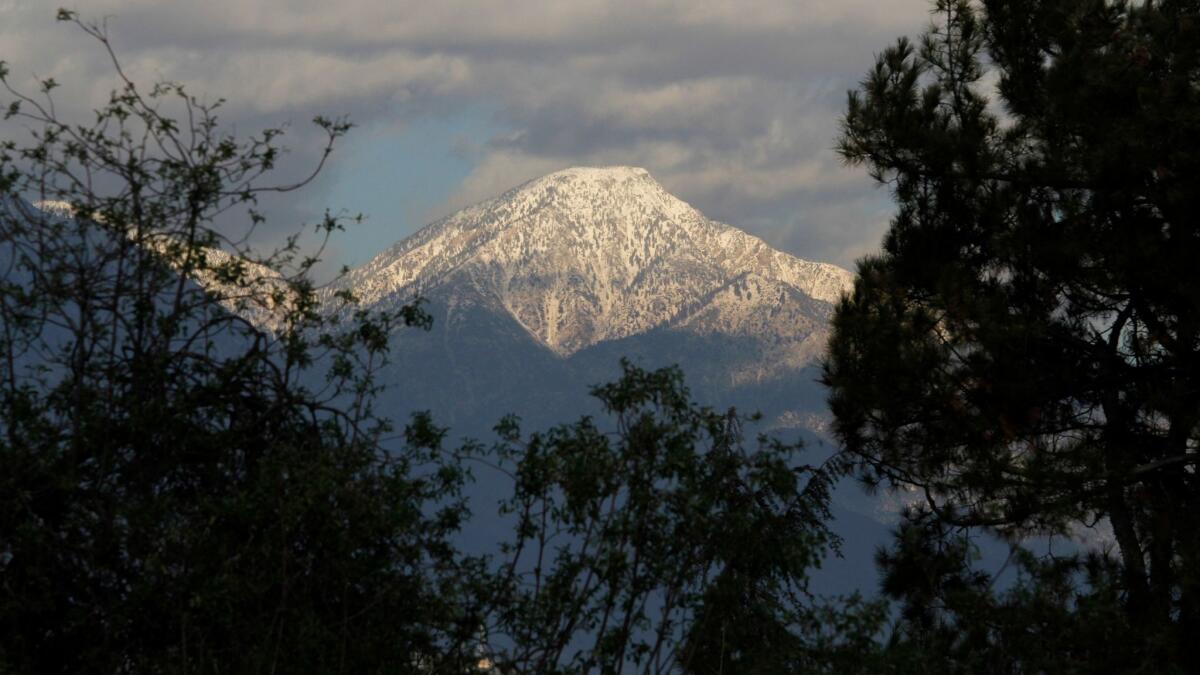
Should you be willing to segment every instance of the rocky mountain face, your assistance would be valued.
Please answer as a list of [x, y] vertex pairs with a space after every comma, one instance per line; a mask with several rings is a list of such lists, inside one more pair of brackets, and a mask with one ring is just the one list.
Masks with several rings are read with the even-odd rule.
[[700, 332], [742, 332], [764, 327], [752, 315], [788, 302], [784, 296], [794, 295], [826, 303], [833, 302], [851, 281], [851, 274], [833, 265], [804, 261], [774, 250], [760, 240], [734, 228], [708, 220], [700, 212], [666, 192], [644, 169], [625, 167], [567, 169], [536, 180], [428, 226], [350, 273], [346, 281], [368, 305], [449, 288], [455, 295], [475, 294], [514, 318], [534, 338], [559, 355], [568, 356], [600, 342], [627, 337], [669, 324]]
[[586, 389], [614, 374], [619, 357], [627, 356], [650, 368], [679, 362], [698, 397], [713, 404], [759, 409], [780, 426], [812, 426], [822, 405], [814, 399], [812, 364], [823, 348], [832, 303], [852, 284], [852, 274], [836, 266], [802, 260], [775, 250], [751, 235], [712, 220], [670, 194], [643, 169], [628, 167], [566, 169], [530, 182], [427, 226], [348, 274], [329, 293], [349, 287], [369, 309], [394, 307], [419, 295], [428, 299], [436, 327], [429, 335], [404, 330], [396, 335], [389, 401], [396, 412], [425, 408], [473, 433], [483, 421], [511, 411], [531, 420], [563, 421], [586, 410]]

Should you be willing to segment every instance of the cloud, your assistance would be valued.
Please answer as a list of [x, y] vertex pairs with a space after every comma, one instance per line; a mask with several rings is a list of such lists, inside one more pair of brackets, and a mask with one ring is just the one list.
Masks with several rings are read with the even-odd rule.
[[[796, 254], [845, 264], [876, 246], [886, 218], [886, 199], [861, 172], [844, 169], [832, 151], [846, 90], [853, 88], [881, 49], [898, 35], [917, 33], [928, 22], [928, 0], [595, 0], [549, 1], [245, 0], [173, 1], [153, 0], [89, 0], [75, 6], [86, 17], [107, 18], [114, 45], [136, 79], [181, 79], [193, 92], [229, 98], [226, 120], [245, 131], [318, 113], [343, 114], [376, 129], [466, 109], [489, 110], [501, 132], [474, 152], [478, 163], [439, 211], [443, 212], [495, 194], [545, 172], [570, 165], [629, 164], [644, 166], [671, 190], [710, 215], [745, 228]], [[11, 62], [14, 73], [50, 75], [63, 82], [64, 109], [84, 110], [105, 96], [113, 81], [97, 45], [82, 44], [78, 32], [54, 22], [48, 8], [0, 0], [0, 58]], [[312, 160], [312, 137], [297, 123], [295, 159]], [[279, 206], [284, 221], [302, 215]], [[325, 180], [313, 189], [334, 190]]]

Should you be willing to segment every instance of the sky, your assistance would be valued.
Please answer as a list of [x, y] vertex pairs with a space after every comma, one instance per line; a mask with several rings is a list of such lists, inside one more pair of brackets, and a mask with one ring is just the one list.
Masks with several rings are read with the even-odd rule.
[[267, 204], [271, 224], [262, 234], [265, 246], [325, 212], [366, 214], [367, 221], [335, 239], [325, 253], [328, 264], [356, 265], [433, 220], [552, 171], [572, 166], [634, 165], [644, 167], [670, 191], [714, 219], [739, 227], [796, 256], [852, 267], [856, 259], [877, 249], [891, 212], [887, 191], [874, 185], [863, 169], [845, 167], [833, 150], [846, 97], [873, 64], [875, 55], [901, 35], [917, 36], [930, 21], [928, 0], [509, 0], [502, 2], [443, 0], [0, 0], [0, 54], [18, 85], [50, 76], [60, 83], [55, 102], [62, 117], [84, 120], [113, 87], [113, 71], [99, 45], [53, 15], [61, 4], [90, 21], [103, 20], [123, 67], [139, 84], [172, 79], [205, 100], [226, 99], [220, 120], [239, 135], [287, 124], [285, 173], [316, 161], [319, 139], [309, 122], [314, 115], [346, 116], [357, 126], [336, 149], [326, 169], [310, 187]]

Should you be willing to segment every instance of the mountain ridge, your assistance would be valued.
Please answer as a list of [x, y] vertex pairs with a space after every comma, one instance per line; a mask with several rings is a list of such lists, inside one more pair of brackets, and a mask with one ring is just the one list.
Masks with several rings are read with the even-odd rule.
[[[329, 291], [351, 289], [365, 306], [387, 306], [409, 301], [414, 295], [433, 296], [453, 295], [450, 304], [466, 301], [508, 313], [535, 339], [563, 358], [603, 341], [623, 338], [659, 327], [687, 325], [686, 309], [747, 272], [785, 285], [814, 300], [829, 305], [851, 286], [852, 274], [833, 265], [802, 260], [776, 250], [754, 236], [710, 219], [666, 190], [641, 167], [573, 167], [535, 179], [426, 226], [350, 272]], [[726, 303], [728, 311], [738, 311], [737, 303]]]

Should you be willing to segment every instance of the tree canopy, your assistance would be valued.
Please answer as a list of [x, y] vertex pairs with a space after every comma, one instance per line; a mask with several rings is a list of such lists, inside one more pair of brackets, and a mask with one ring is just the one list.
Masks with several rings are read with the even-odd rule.
[[[302, 187], [263, 182], [278, 160], [278, 129], [240, 140], [218, 126], [218, 104], [205, 105], [171, 82], [144, 89], [125, 77], [114, 57], [120, 87], [87, 124], [60, 120], [53, 105], [54, 81], [44, 81], [39, 97], [12, 89], [0, 64], [0, 78], [12, 99], [4, 119], [31, 130], [26, 142], [9, 139], [0, 147], [0, 588], [0, 672], [161, 672], [376, 671], [412, 668], [414, 654], [435, 654], [447, 663], [466, 663], [478, 621], [458, 593], [459, 566], [470, 564], [448, 541], [465, 509], [457, 494], [464, 472], [432, 451], [419, 432], [385, 454], [380, 444], [390, 426], [372, 410], [373, 374], [390, 327], [425, 321], [417, 306], [338, 325], [314, 311], [314, 288], [306, 273], [315, 261], [299, 255], [295, 240], [266, 256], [255, 256], [244, 241], [263, 218], [255, 209], [259, 194]], [[102, 28], [60, 11], [59, 19], [75, 23], [113, 56]], [[342, 121], [317, 119], [330, 147], [350, 127]], [[245, 318], [249, 312], [271, 312], [275, 330], [263, 331]], [[322, 237], [341, 228], [342, 221], [328, 216], [316, 227]], [[240, 229], [213, 225], [223, 213], [243, 221]]]
[[[1103, 0], [938, 0], [936, 25], [916, 43], [903, 38], [886, 50], [848, 101], [838, 151], [890, 189], [897, 206], [880, 253], [861, 260], [853, 293], [837, 307], [825, 370], [838, 437], [862, 480], [909, 488], [922, 498], [894, 548], [883, 556], [889, 592], [905, 601], [910, 635], [939, 636], [947, 655], [998, 654], [989, 670], [1047, 670], [1055, 663], [1157, 672], [1185, 666], [1190, 638], [1200, 634], [1200, 372], [1200, 231], [1195, 216], [1200, 198], [1200, 2], [1181, 0], [1130, 2]], [[969, 569], [970, 553], [955, 542], [971, 529], [989, 531], [1017, 544], [1034, 535], [1088, 535], [1101, 542], [1072, 558], [1020, 561], [1030, 580], [1005, 598], [991, 594], [993, 579]]]

